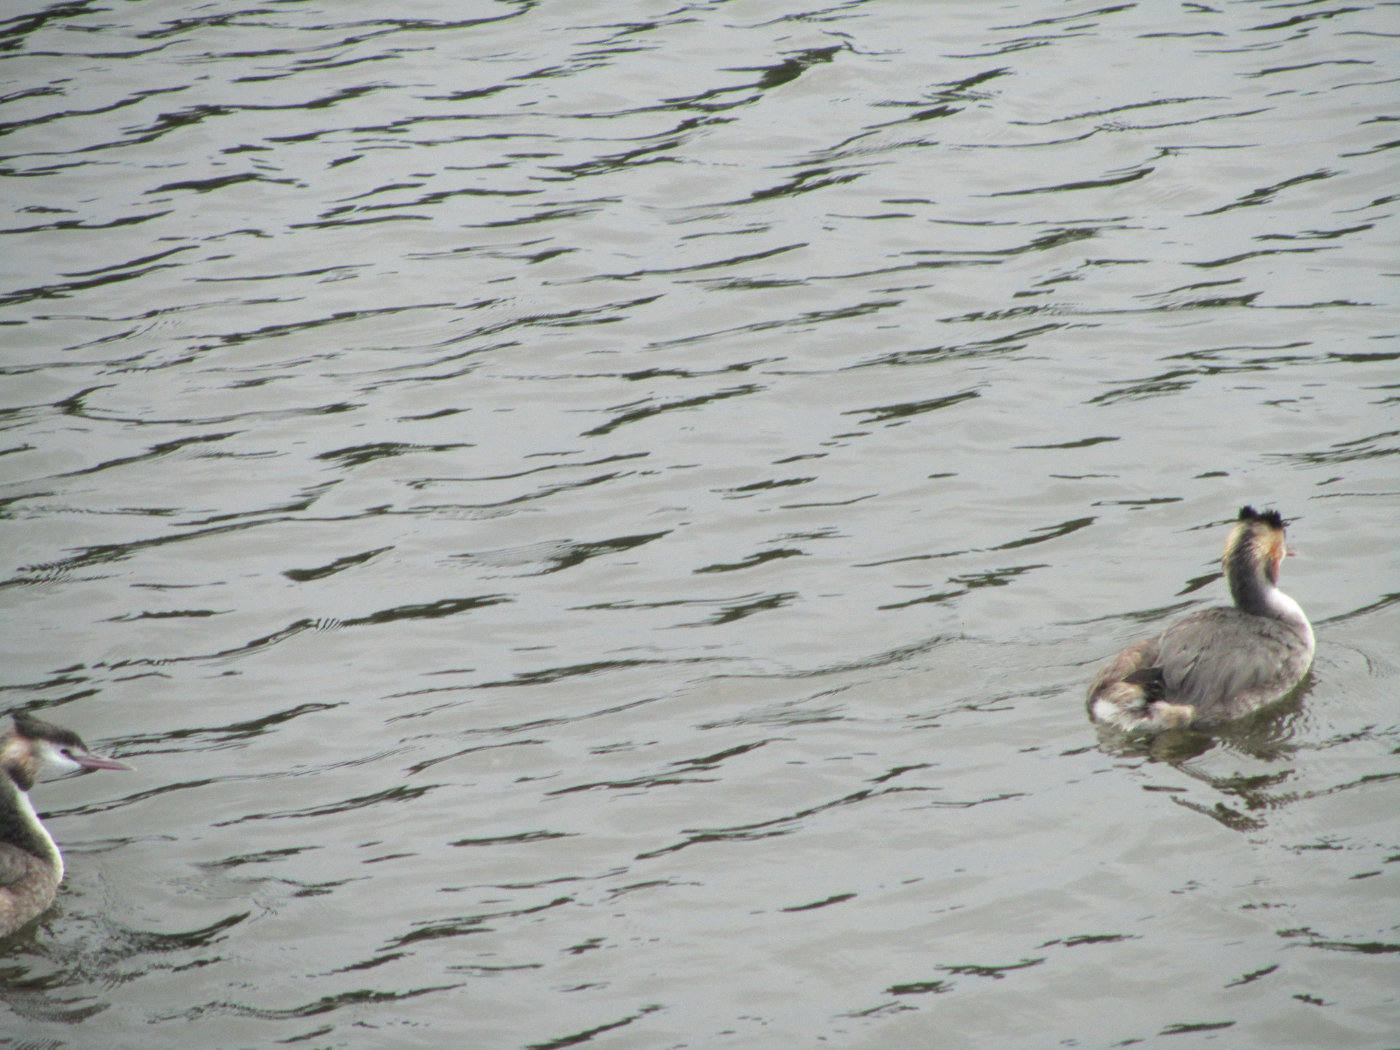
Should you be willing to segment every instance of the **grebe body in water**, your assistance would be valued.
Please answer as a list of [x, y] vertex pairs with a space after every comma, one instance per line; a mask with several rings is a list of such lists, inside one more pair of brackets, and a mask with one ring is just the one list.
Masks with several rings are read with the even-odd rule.
[[77, 734], [25, 714], [15, 714], [13, 729], [0, 740], [0, 937], [9, 934], [43, 912], [54, 899], [64, 873], [64, 862], [55, 842], [37, 816], [27, 793], [40, 778], [86, 769], [133, 769], [123, 762], [92, 753]]
[[1089, 688], [1087, 706], [1091, 719], [1131, 731], [1217, 724], [1241, 717], [1289, 693], [1302, 679], [1311, 664], [1315, 644], [1311, 625], [1297, 602], [1277, 588], [1281, 562], [1286, 553], [1284, 522], [1276, 511], [1259, 512], [1248, 506], [1242, 508], [1226, 545], [1223, 563], [1234, 605], [1206, 608], [1176, 621], [1161, 634], [1132, 644], [1098, 672]]

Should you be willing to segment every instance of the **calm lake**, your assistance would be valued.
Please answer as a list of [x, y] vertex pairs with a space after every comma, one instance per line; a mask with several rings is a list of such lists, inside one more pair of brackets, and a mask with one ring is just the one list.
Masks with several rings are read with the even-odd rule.
[[[56, 906], [0, 945], [0, 1048], [565, 1048], [1400, 1047], [1400, 1002], [1400, 4], [1378, 0], [1227, 0], [1179, 4], [926, 0], [349, 3], [11, 0], [0, 21], [0, 704], [53, 720], [138, 767], [39, 785], [32, 796], [69, 865]], [[1279, 509], [1291, 524], [1282, 584], [1314, 620], [1318, 656], [1300, 695], [1226, 731], [1133, 741], [1094, 728], [1083, 691], [1103, 658], [1185, 611], [1228, 600], [1217, 562], [1229, 523], [1244, 503]]]

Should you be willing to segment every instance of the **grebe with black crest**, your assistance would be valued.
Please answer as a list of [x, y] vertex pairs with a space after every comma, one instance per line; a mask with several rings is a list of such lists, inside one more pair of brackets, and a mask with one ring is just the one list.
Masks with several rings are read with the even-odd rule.
[[1287, 553], [1284, 522], [1277, 511], [1242, 507], [1223, 552], [1223, 564], [1234, 605], [1206, 608], [1179, 619], [1159, 635], [1133, 643], [1099, 671], [1088, 689], [1087, 706], [1091, 719], [1132, 732], [1217, 724], [1237, 719], [1289, 694], [1310, 668], [1315, 646], [1313, 631], [1299, 604], [1277, 587], [1282, 559]]

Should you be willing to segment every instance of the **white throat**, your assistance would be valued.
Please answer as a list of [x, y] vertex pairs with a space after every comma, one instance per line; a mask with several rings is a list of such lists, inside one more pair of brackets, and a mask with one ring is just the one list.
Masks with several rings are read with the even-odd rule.
[[1272, 616], [1293, 627], [1305, 640], [1310, 653], [1314, 648], [1314, 635], [1309, 621], [1298, 602], [1275, 586], [1270, 586], [1264, 596], [1265, 605]]

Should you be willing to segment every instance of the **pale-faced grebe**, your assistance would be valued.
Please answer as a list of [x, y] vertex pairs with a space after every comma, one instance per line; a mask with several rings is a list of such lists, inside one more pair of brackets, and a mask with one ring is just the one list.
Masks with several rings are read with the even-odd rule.
[[1089, 688], [1087, 706], [1091, 719], [1131, 731], [1215, 724], [1238, 718], [1288, 694], [1307, 673], [1315, 649], [1311, 624], [1296, 601], [1276, 587], [1286, 549], [1284, 523], [1277, 511], [1258, 512], [1248, 505], [1241, 509], [1226, 546], [1223, 562], [1234, 607], [1218, 606], [1194, 612], [1170, 625], [1161, 635], [1134, 643], [1098, 672]]
[[12, 932], [43, 912], [55, 897], [64, 873], [63, 859], [51, 835], [37, 817], [27, 793], [40, 778], [83, 769], [133, 769], [125, 763], [92, 753], [75, 733], [22, 713], [13, 715], [14, 727], [0, 742], [0, 937]]

